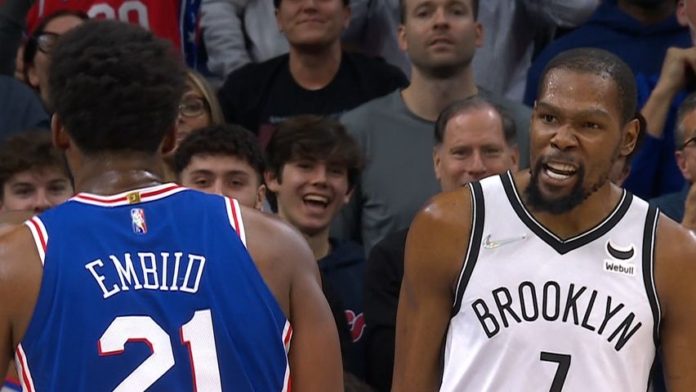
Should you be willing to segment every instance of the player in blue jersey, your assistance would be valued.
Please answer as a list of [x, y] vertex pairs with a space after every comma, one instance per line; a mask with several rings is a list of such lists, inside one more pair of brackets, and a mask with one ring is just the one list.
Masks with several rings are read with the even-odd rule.
[[139, 27], [112, 21], [91, 21], [62, 37], [53, 53], [49, 87], [56, 110], [52, 124], [55, 145], [64, 150], [75, 181], [77, 195], [65, 203], [29, 220], [26, 224], [0, 238], [0, 369], [7, 365], [13, 350], [24, 390], [117, 391], [290, 391], [337, 391], [342, 389], [341, 361], [335, 324], [321, 291], [317, 266], [304, 240], [290, 227], [223, 196], [206, 194], [160, 181], [161, 156], [172, 149], [177, 108], [184, 86], [184, 70], [173, 55], [170, 46]]

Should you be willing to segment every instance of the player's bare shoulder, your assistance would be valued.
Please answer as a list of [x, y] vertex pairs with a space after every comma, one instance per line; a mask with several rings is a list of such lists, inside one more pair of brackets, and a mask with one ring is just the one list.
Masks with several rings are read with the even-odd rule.
[[472, 225], [473, 209], [474, 203], [472, 199], [474, 192], [467, 186], [454, 191], [441, 193], [430, 199], [414, 219], [408, 234], [406, 248], [406, 264], [422, 261], [434, 267], [433, 263], [440, 261], [444, 264], [440, 266], [449, 271], [448, 275], [455, 276], [460, 267], [460, 263], [467, 250]]
[[37, 243], [28, 226], [12, 222], [12, 225], [3, 226], [2, 234], [0, 234], [0, 297], [6, 299], [2, 301], [3, 312], [5, 316], [2, 320], [11, 320], [15, 331], [13, 344], [18, 343], [30, 320], [38, 296], [43, 270], [37, 247]]
[[655, 263], [656, 284], [659, 297], [669, 304], [670, 300], [674, 295], [676, 299], [688, 291], [695, 293], [696, 288], [693, 284], [696, 280], [696, 235], [670, 219], [660, 216], [656, 230]]
[[287, 314], [289, 307], [288, 296], [292, 279], [296, 274], [308, 273], [312, 274], [318, 278], [319, 274], [313, 255], [306, 242], [296, 230], [280, 219], [273, 215], [240, 205], [245, 229], [247, 249], [263, 278]]

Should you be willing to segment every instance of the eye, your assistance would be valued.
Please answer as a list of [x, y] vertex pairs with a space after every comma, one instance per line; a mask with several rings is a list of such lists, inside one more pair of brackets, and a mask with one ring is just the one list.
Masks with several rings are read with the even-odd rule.
[[492, 148], [483, 148], [482, 150], [482, 154], [488, 157], [496, 157], [502, 154], [502, 150], [498, 148], [490, 147]]
[[17, 187], [12, 190], [13, 194], [19, 197], [29, 197], [30, 195], [34, 193], [34, 188], [32, 187]]
[[49, 186], [48, 191], [53, 194], [63, 194], [67, 189], [67, 185], [65, 184], [56, 184]]
[[554, 124], [558, 121], [557, 117], [551, 114], [545, 113], [540, 113], [538, 117], [543, 123], [548, 124]]
[[583, 128], [588, 129], [601, 129], [601, 125], [593, 122], [586, 122], [584, 123], [583, 124]]
[[310, 161], [299, 161], [295, 163], [296, 164], [294, 165], [303, 170], [309, 170], [313, 168], [314, 167], [314, 163]]
[[464, 159], [468, 158], [471, 154], [471, 153], [470, 149], [464, 148], [455, 148], [450, 151], [451, 155], [458, 159]]
[[204, 177], [197, 177], [199, 178], [194, 178], [192, 182], [193, 182], [194, 185], [199, 188], [205, 188], [210, 186], [210, 181], [208, 178]]

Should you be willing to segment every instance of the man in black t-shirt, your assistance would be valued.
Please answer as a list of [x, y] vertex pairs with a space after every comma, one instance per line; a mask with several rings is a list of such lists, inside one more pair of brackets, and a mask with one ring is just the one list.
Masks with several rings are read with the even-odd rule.
[[261, 63], [247, 65], [231, 73], [218, 93], [227, 122], [239, 124], [257, 133], [261, 143], [265, 144], [274, 130], [275, 125], [288, 117], [301, 114], [315, 114], [336, 117], [342, 113], [372, 99], [386, 94], [409, 83], [399, 69], [381, 60], [343, 51], [340, 40], [342, 31], [347, 28], [350, 18], [349, 0], [307, 1], [290, 1], [274, 0], [278, 25], [290, 44], [289, 53]]

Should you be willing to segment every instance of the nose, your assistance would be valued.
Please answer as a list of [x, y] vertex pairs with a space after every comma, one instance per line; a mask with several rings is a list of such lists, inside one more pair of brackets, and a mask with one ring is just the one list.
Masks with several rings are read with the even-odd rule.
[[45, 191], [40, 189], [36, 194], [33, 205], [33, 211], [37, 213], [43, 212], [48, 209], [52, 206], [49, 200]]
[[224, 193], [224, 190], [223, 181], [219, 179], [216, 179], [213, 184], [213, 185], [212, 189], [214, 194], [222, 195], [226, 195]]
[[303, 5], [302, 9], [305, 11], [310, 10], [316, 10], [317, 4], [316, 6], [316, 1], [318, 0], [304, 0], [302, 4]]
[[470, 160], [468, 169], [470, 176], [477, 180], [483, 178], [487, 172], [487, 168], [484, 161], [480, 151], [475, 151], [472, 155]]
[[448, 21], [447, 17], [446, 12], [443, 8], [438, 8], [435, 12], [433, 17], [434, 19], [435, 28], [440, 28], [448, 26]]
[[321, 164], [316, 166], [312, 172], [311, 183], [317, 185], [323, 185], [327, 183], [327, 169], [325, 165]]
[[563, 151], [573, 148], [577, 146], [577, 139], [573, 129], [570, 125], [564, 125], [559, 127], [553, 135], [550, 141], [550, 144], [557, 149]]

